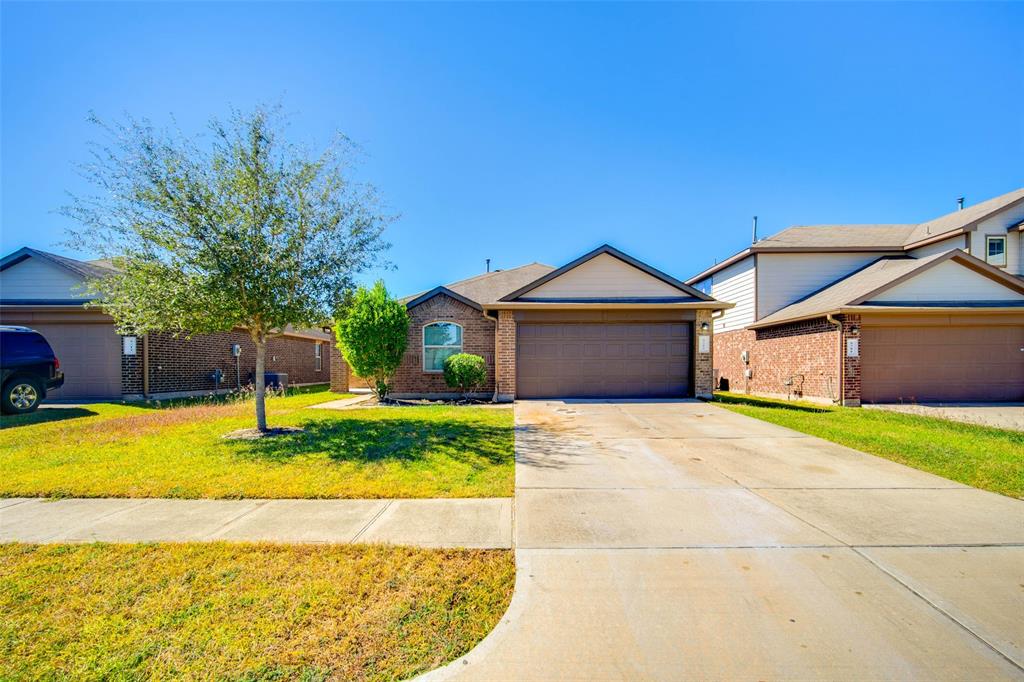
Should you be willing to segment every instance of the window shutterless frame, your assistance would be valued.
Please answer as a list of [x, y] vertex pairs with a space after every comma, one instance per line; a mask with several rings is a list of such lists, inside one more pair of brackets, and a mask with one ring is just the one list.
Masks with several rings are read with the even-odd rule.
[[[422, 341], [422, 370], [426, 373], [443, 373], [443, 361], [449, 356], [462, 352], [463, 342], [463, 326], [457, 323], [446, 321], [434, 321], [423, 326], [421, 331]], [[428, 329], [435, 328], [450, 328], [455, 335], [455, 339], [445, 339], [449, 343], [428, 343]], [[428, 360], [432, 358], [440, 358], [440, 366], [435, 366]], [[451, 351], [446, 353], [443, 351]]]
[[314, 345], [315, 367], [316, 372], [322, 371], [322, 343], [315, 343]]
[[985, 261], [991, 265], [1001, 267], [1005, 267], [1007, 263], [1006, 246], [1007, 236], [999, 235], [987, 235], [985, 243]]

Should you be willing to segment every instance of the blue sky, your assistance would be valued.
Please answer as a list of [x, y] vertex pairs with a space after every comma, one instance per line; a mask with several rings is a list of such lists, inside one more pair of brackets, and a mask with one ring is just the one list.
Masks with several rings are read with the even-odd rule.
[[395, 271], [383, 274], [393, 292], [405, 294], [481, 272], [487, 256], [499, 268], [537, 260], [557, 266], [606, 241], [682, 279], [746, 246], [754, 213], [764, 235], [794, 224], [833, 222], [917, 222], [952, 210], [962, 194], [970, 204], [1024, 185], [1024, 6], [1017, 4], [520, 4], [2, 3], [2, 252], [26, 245], [52, 250], [62, 239], [67, 220], [52, 212], [82, 185], [74, 169], [97, 132], [85, 121], [89, 109], [111, 119], [126, 111], [165, 124], [173, 113], [185, 130], [198, 131], [210, 116], [259, 102], [280, 102], [293, 116], [291, 131], [297, 140], [315, 144], [341, 129], [367, 152], [358, 175], [376, 184], [401, 219], [389, 230]]

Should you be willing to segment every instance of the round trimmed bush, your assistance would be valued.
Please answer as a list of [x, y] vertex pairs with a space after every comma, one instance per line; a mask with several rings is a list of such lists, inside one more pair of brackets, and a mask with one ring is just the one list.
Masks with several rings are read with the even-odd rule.
[[445, 381], [449, 387], [458, 388], [465, 397], [474, 389], [486, 382], [487, 374], [486, 363], [482, 357], [474, 354], [466, 353], [460, 353], [448, 357], [444, 363], [443, 369]]

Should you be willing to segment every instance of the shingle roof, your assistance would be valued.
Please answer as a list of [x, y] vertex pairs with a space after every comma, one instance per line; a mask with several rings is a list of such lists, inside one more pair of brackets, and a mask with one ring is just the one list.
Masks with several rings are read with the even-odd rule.
[[759, 241], [742, 251], [687, 280], [687, 284], [694, 284], [753, 253], [792, 250], [816, 250], [827, 251], [831, 249], [900, 252], [926, 241], [937, 240], [943, 236], [947, 238], [971, 228], [995, 213], [1024, 200], [1024, 187], [919, 224], [845, 224], [794, 226]]
[[36, 257], [50, 262], [73, 272], [84, 278], [92, 279], [105, 277], [117, 271], [109, 262], [104, 260], [84, 261], [63, 256], [27, 247], [24, 247], [3, 258], [3, 268], [8, 267], [29, 257]]
[[1016, 202], [1024, 200], [1024, 187], [1002, 195], [945, 215], [935, 219], [919, 224], [908, 240], [909, 244], [968, 227], [982, 220]]
[[828, 225], [796, 226], [788, 228], [770, 237], [758, 241], [755, 247], [786, 248], [819, 248], [830, 247], [839, 248], [864, 247], [876, 249], [902, 250], [904, 244], [917, 226], [912, 224], [893, 224], [891, 225]]
[[[921, 258], [913, 258], [905, 256], [883, 257], [792, 304], [781, 309], [757, 321], [752, 327], [764, 327], [796, 320], [822, 316], [836, 312], [842, 308], [860, 304], [869, 297], [895, 284], [900, 280], [945, 260], [956, 259], [968, 264], [974, 268], [991, 272], [995, 269], [976, 258], [957, 249], [952, 249], [948, 251]], [[1011, 281], [1017, 279], [996, 270], [992, 276]]]
[[[498, 270], [448, 284], [443, 287], [482, 305], [493, 303], [510, 292], [515, 291], [556, 269], [551, 266], [535, 262], [525, 265], [503, 270]], [[420, 292], [414, 295], [403, 297], [401, 301], [407, 303], [418, 298], [428, 292]]]

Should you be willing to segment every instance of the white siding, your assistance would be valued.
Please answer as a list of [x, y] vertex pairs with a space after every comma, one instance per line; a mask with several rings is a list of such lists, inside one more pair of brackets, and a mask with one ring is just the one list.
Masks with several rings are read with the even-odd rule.
[[1006, 234], [1008, 228], [1021, 222], [1024, 218], [1024, 203], [1006, 210], [980, 223], [975, 231], [971, 231], [971, 253], [980, 259], [985, 260], [986, 252], [985, 248], [986, 236], [1007, 236], [1007, 263], [1005, 271], [1011, 274], [1020, 275], [1024, 274], [1024, 263], [1022, 259], [1019, 233]]
[[84, 292], [80, 289], [83, 280], [71, 272], [61, 267], [36, 257], [30, 257], [0, 272], [0, 299], [55, 299], [62, 300], [84, 297]]
[[554, 299], [577, 298], [677, 297], [686, 295], [678, 289], [609, 254], [601, 254], [553, 279], [524, 295], [524, 298]]
[[808, 295], [878, 259], [882, 255], [877, 253], [858, 252], [854, 253], [834, 253], [758, 254], [757, 320], [762, 318]]
[[756, 259], [752, 255], [714, 274], [711, 279], [711, 296], [718, 300], [736, 304], [734, 308], [725, 311], [721, 317], [715, 319], [714, 332], [719, 333], [741, 329], [755, 321], [754, 309], [756, 278]]
[[909, 251], [908, 255], [915, 258], [921, 258], [955, 249], [959, 249], [963, 250], [965, 245], [965, 235], [959, 234], [951, 238]]
[[900, 302], [904, 301], [921, 302], [964, 301], [1024, 301], [1024, 294], [1012, 290], [954, 261], [945, 261], [904, 282], [881, 294], [868, 302]]

